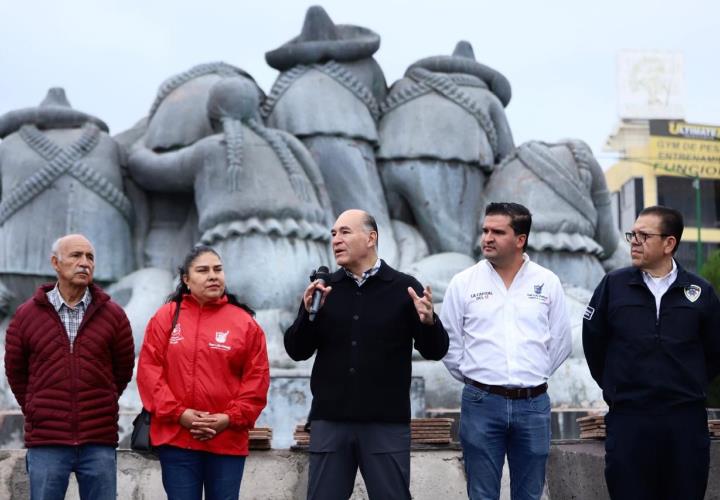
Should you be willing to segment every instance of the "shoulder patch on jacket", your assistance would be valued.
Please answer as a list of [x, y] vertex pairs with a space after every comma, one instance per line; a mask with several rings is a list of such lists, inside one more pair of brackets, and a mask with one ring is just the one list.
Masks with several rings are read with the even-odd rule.
[[595, 309], [589, 305], [588, 305], [585, 310], [583, 317], [586, 320], [590, 321], [594, 315]]
[[701, 288], [697, 285], [692, 284], [684, 288], [684, 293], [687, 299], [691, 302], [697, 301], [701, 294]]

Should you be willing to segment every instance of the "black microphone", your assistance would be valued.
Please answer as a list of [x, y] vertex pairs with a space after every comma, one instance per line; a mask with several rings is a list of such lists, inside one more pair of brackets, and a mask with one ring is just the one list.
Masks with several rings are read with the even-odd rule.
[[[309, 320], [313, 322], [319, 310], [322, 297], [322, 291], [316, 288], [313, 293], [312, 302], [309, 314]], [[311, 281], [319, 280], [322, 285], [325, 285], [329, 280], [330, 276], [328, 267], [324, 266], [320, 266], [310, 277]]]

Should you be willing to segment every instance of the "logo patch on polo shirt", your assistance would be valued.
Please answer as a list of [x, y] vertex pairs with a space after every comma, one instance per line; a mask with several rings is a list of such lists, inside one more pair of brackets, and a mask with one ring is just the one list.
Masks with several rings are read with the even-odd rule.
[[542, 284], [537, 284], [533, 285], [533, 293], [526, 294], [527, 298], [531, 300], [537, 300], [544, 303], [548, 302], [548, 296], [543, 294], [544, 283], [540, 283]]
[[684, 288], [684, 293], [686, 297], [689, 301], [693, 303], [697, 301], [701, 294], [701, 288], [697, 285], [692, 284]]
[[471, 293], [470, 297], [475, 301], [486, 300], [492, 297], [494, 292], [490, 291], [478, 291], [480, 292], [475, 292]]
[[583, 317], [586, 320], [590, 321], [592, 318], [594, 314], [595, 310], [596, 309], [588, 305], [585, 310]]

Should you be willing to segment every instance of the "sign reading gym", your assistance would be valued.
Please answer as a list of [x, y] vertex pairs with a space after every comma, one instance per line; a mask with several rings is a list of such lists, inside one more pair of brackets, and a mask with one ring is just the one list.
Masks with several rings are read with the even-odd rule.
[[649, 155], [656, 168], [672, 174], [705, 178], [720, 179], [720, 126], [691, 124], [676, 120], [649, 120], [650, 132]]

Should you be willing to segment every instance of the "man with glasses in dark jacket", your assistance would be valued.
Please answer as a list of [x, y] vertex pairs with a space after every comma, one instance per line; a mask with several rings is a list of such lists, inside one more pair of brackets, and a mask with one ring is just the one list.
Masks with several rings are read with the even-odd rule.
[[605, 418], [607, 431], [605, 474], [611, 499], [654, 500], [703, 500], [706, 488], [709, 466], [709, 436], [705, 403], [708, 384], [720, 371], [720, 301], [709, 282], [681, 268], [674, 258], [684, 228], [682, 216], [677, 210], [654, 205], [641, 211], [632, 230], [625, 235], [631, 246], [632, 266], [609, 273], [598, 286], [584, 314], [583, 345], [591, 373], [602, 389], [610, 410]]

